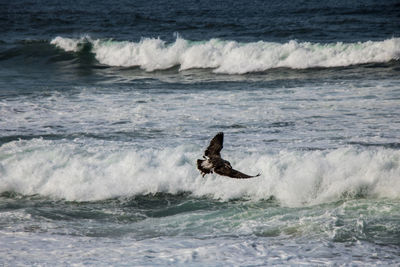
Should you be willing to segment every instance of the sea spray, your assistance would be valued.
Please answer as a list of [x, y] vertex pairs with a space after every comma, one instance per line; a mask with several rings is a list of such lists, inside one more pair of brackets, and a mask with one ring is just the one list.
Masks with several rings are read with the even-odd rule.
[[294, 40], [284, 43], [267, 42], [263, 41], [248, 43], [243, 43], [218, 39], [212, 39], [207, 41], [195, 42], [178, 37], [175, 42], [169, 44], [158, 38], [144, 38], [138, 42], [118, 41], [98, 39], [94, 40], [87, 36], [77, 39], [66, 38], [58, 36], [51, 41], [52, 44], [68, 52], [78, 52], [83, 43], [90, 43], [92, 47], [91, 51], [101, 64], [112, 66], [131, 67], [139, 67], [147, 71], [162, 70], [177, 66], [182, 70], [197, 68], [213, 68], [215, 73], [238, 74], [265, 71], [269, 69], [285, 67], [295, 69], [341, 67], [353, 65], [372, 63], [382, 63], [400, 59], [400, 38], [393, 38], [381, 41], [372, 41], [352, 43], [345, 43], [341, 42], [324, 44], [320, 43], [300, 42]]

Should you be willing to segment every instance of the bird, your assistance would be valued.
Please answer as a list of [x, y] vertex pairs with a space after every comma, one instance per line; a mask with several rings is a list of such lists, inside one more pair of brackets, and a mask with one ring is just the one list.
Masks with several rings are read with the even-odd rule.
[[225, 160], [221, 157], [220, 152], [223, 147], [224, 132], [218, 132], [210, 142], [209, 146], [206, 149], [203, 156], [203, 159], [197, 159], [197, 166], [203, 178], [206, 174], [215, 173], [223, 176], [227, 176], [231, 178], [241, 179], [245, 179], [252, 178], [260, 176], [260, 173], [254, 176], [245, 174], [232, 168], [232, 167], [229, 161]]

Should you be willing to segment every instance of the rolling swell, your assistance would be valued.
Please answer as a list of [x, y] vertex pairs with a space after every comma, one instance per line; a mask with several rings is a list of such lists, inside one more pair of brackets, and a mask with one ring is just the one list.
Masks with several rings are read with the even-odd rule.
[[193, 42], [178, 37], [174, 43], [168, 44], [160, 39], [145, 38], [138, 42], [119, 41], [95, 39], [84, 37], [80, 39], [75, 39], [60, 37], [56, 37], [50, 43], [67, 52], [91, 51], [99, 63], [109, 66], [130, 67], [139, 67], [147, 71], [163, 70], [178, 66], [183, 70], [198, 68], [208, 68], [217, 73], [234, 74], [240, 74], [265, 71], [269, 69], [280, 68], [301, 69], [320, 68], [343, 67], [355, 65], [374, 63], [386, 63], [399, 60], [400, 54], [400, 38], [394, 38], [381, 41], [373, 41], [353, 43], [334, 43], [326, 44], [291, 41], [284, 43], [262, 42], [242, 43], [217, 39], [212, 39], [207, 41]]
[[315, 43], [291, 41], [286, 43], [260, 42], [243, 43], [218, 39], [198, 42], [189, 41], [178, 37], [174, 43], [167, 43], [160, 39], [145, 38], [138, 42], [118, 41], [103, 39], [93, 39], [88, 36], [76, 39], [61, 37], [56, 37], [50, 41], [44, 40], [25, 40], [0, 45], [0, 66], [3, 66], [4, 77], [8, 80], [13, 78], [6, 70], [17, 71], [24, 75], [28, 73], [33, 76], [42, 74], [46, 72], [50, 79], [56, 81], [78, 81], [88, 77], [95, 82], [101, 80], [117, 82], [135, 79], [160, 78], [181, 72], [192, 75], [193, 81], [211, 78], [217, 81], [224, 80], [224, 75], [214, 76], [218, 74], [236, 75], [236, 79], [243, 79], [247, 73], [254, 79], [281, 80], [283, 79], [301, 81], [319, 78], [338, 80], [344, 77], [353, 78], [363, 78], [366, 73], [371, 76], [379, 78], [386, 77], [397, 77], [399, 68], [400, 38], [394, 38], [381, 41], [372, 41], [356, 43]]
[[99, 64], [93, 61], [94, 56], [91, 52], [92, 46], [89, 42], [84, 42], [77, 45], [78, 49], [77, 53], [73, 54], [62, 52], [58, 49], [57, 49], [46, 40], [22, 40], [9, 44], [5, 44], [0, 47], [0, 61], [8, 62], [7, 66], [14, 65], [17, 67], [27, 67], [27, 65], [36, 66], [39, 64], [56, 64], [64, 62], [67, 64], [74, 64], [78, 62], [82, 62], [86, 60], [87, 62], [91, 61], [92, 68]]

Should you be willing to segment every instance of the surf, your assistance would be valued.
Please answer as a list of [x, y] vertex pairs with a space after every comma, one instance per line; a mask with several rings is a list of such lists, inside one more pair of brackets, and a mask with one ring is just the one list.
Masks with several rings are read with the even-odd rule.
[[254, 42], [241, 42], [219, 39], [213, 39], [201, 41], [190, 41], [178, 36], [174, 42], [168, 43], [159, 38], [142, 38], [139, 42], [125, 41], [118, 41], [110, 39], [93, 39], [89, 36], [78, 38], [70, 38], [58, 36], [51, 40], [50, 44], [67, 52], [77, 52], [88, 47], [99, 63], [109, 66], [128, 67], [138, 67], [149, 72], [177, 67], [182, 71], [192, 69], [212, 69], [214, 73], [231, 74], [241, 74], [259, 72], [277, 68], [301, 69], [343, 67], [371, 63], [385, 63], [400, 60], [400, 38], [393, 38], [380, 41], [371, 41], [351, 43], [338, 42], [334, 43], [323, 43], [301, 42], [294, 40], [284, 43], [262, 41]]
[[204, 197], [224, 201], [240, 198], [252, 200], [258, 200], [274, 198], [283, 206], [306, 206], [337, 201], [349, 198], [399, 199], [400, 195], [400, 151], [388, 148], [365, 148], [349, 147], [317, 151], [290, 151], [284, 150], [278, 153], [271, 153], [259, 151], [248, 154], [231, 155], [231, 162], [246, 172], [250, 166], [263, 173], [259, 178], [243, 181], [213, 176], [203, 179], [196, 169], [195, 162], [201, 147], [185, 145], [155, 149], [124, 148], [116, 145], [96, 146], [64, 140], [60, 141], [37, 139], [8, 142], [0, 147], [0, 192], [14, 192], [24, 195], [36, 195], [71, 201], [94, 201], [122, 197], [129, 197], [160, 193], [177, 194], [185, 192], [194, 197]]

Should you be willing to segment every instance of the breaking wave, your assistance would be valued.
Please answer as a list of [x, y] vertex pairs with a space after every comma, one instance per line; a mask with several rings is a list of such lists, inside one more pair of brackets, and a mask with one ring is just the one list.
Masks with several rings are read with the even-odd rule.
[[264, 41], [245, 43], [217, 39], [195, 42], [178, 37], [174, 43], [167, 43], [161, 39], [149, 38], [143, 38], [140, 42], [118, 41], [98, 39], [95, 40], [87, 36], [79, 39], [57, 37], [51, 40], [51, 44], [68, 52], [77, 52], [88, 47], [100, 63], [111, 66], [132, 67], [139, 67], [147, 71], [162, 70], [177, 66], [182, 70], [197, 68], [212, 68], [216, 73], [239, 74], [264, 71], [269, 69], [283, 67], [297, 69], [303, 69], [321, 67], [339, 67], [370, 63], [382, 63], [400, 59], [400, 38], [393, 38], [382, 41], [372, 41], [352, 43], [345, 43], [341, 42], [324, 44], [316, 43], [291, 41], [286, 43], [264, 42]]
[[257, 200], [273, 197], [283, 205], [292, 206], [311, 205], [358, 197], [375, 198], [389, 198], [396, 199], [400, 197], [400, 150], [381, 148], [362, 148], [351, 147], [320, 151], [282, 151], [276, 154], [265, 153], [239, 154], [232, 155], [225, 152], [234, 167], [248, 173], [262, 172], [261, 176], [255, 179], [239, 180], [212, 175], [202, 178], [194, 164], [202, 148], [194, 146], [183, 146], [172, 148], [138, 150], [112, 146], [85, 145], [69, 141], [52, 141], [40, 139], [15, 141], [4, 144], [0, 147], [0, 192], [15, 192], [25, 195], [37, 194], [57, 199], [64, 199], [72, 201], [92, 201], [120, 197], [129, 197], [148, 194], [163, 193], [175, 194], [187, 191], [195, 197], [206, 197], [223, 200], [242, 198]]

